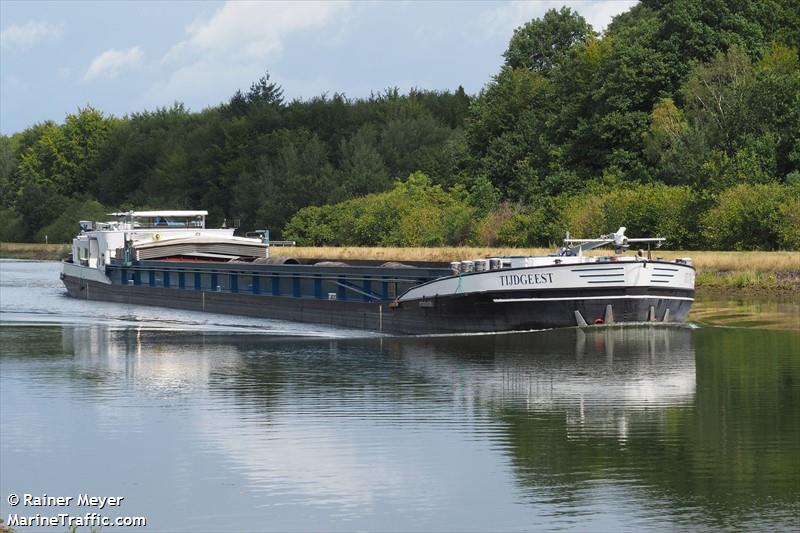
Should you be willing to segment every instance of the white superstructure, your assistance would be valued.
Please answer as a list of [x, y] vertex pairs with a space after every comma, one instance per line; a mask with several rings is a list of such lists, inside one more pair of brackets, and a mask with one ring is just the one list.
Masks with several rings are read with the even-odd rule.
[[105, 222], [81, 221], [81, 233], [73, 239], [72, 253], [73, 265], [104, 271], [114, 258], [123, 261], [181, 256], [204, 257], [211, 259], [227, 259], [244, 256], [255, 257], [268, 257], [268, 244], [261, 240], [234, 236], [234, 228], [209, 229], [205, 227], [206, 211], [163, 210], [159, 211], [133, 211], [109, 214], [117, 220]]

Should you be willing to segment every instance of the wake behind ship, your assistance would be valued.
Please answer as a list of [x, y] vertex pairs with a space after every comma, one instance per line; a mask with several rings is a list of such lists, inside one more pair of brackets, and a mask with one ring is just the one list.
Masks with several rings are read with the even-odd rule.
[[[284, 257], [270, 257], [268, 233], [261, 239], [234, 236], [232, 228], [209, 229], [205, 227], [206, 211], [133, 211], [113, 214], [114, 222], [81, 221], [81, 233], [73, 240], [72, 257], [63, 263], [62, 279], [71, 297], [305, 322], [379, 331], [394, 334], [436, 334], [514, 331], [620, 322], [685, 322], [694, 298], [695, 271], [689, 258], [667, 261], [642, 253], [631, 256], [618, 255], [634, 243], [661, 245], [663, 238], [628, 239], [624, 228], [596, 239], [566, 239], [564, 248], [548, 256], [491, 257], [450, 263], [354, 261], [300, 260]], [[588, 256], [583, 252], [604, 246], [613, 246], [616, 253], [608, 256]]]

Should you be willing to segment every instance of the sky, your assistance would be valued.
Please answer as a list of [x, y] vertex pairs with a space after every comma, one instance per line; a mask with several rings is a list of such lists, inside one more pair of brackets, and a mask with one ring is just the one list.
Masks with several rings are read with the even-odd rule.
[[530, 1], [526, 2], [477, 1], [389, 2], [341, 1], [302, 2], [260, 1], [107, 1], [101, 2], [0, 0], [0, 133], [9, 135], [48, 119], [61, 124], [67, 115], [89, 105], [108, 115], [118, 116], [182, 103], [195, 112], [227, 101], [238, 88], [245, 91], [266, 72], [283, 88], [286, 101], [340, 92], [354, 99], [395, 86], [405, 93], [411, 88], [454, 90], [459, 86], [476, 95], [500, 68], [502, 57], [515, 28], [564, 4], [581, 13], [596, 31], [603, 31], [612, 18], [636, 4], [635, 0]]

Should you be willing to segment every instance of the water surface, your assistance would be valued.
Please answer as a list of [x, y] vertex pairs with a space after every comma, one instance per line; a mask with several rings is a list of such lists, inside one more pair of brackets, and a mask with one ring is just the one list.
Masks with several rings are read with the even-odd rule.
[[797, 527], [800, 501], [800, 336], [796, 331], [687, 326], [574, 329], [502, 335], [439, 337], [384, 337], [369, 333], [281, 322], [75, 300], [63, 296], [54, 262], [0, 262], [0, 512], [8, 519], [7, 493], [122, 495], [124, 506], [107, 514], [147, 516], [149, 529], [161, 531], [254, 530], [515, 530], [576, 528], [585, 530], [742, 529], [783, 530]]

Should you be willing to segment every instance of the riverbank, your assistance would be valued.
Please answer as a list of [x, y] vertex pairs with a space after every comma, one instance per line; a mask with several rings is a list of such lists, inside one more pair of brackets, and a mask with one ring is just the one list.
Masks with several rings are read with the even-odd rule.
[[[712, 291], [728, 290], [749, 291], [800, 291], [800, 252], [766, 251], [727, 252], [715, 251], [680, 251], [658, 250], [653, 252], [653, 257], [662, 257], [669, 260], [681, 257], [691, 257], [698, 272], [697, 289]], [[275, 256], [291, 256], [301, 259], [322, 258], [346, 261], [357, 259], [407, 261], [452, 261], [491, 256], [512, 255], [545, 255], [553, 250], [541, 248], [440, 247], [436, 248], [326, 247], [273, 247], [270, 252]], [[70, 244], [12, 243], [0, 243], [0, 258], [47, 260], [61, 260], [70, 253]]]
[[7, 259], [50, 260], [60, 260], [66, 258], [71, 251], [71, 245], [67, 244], [18, 243], [12, 243], [0, 242], [0, 259]]

